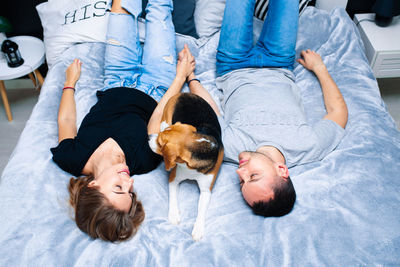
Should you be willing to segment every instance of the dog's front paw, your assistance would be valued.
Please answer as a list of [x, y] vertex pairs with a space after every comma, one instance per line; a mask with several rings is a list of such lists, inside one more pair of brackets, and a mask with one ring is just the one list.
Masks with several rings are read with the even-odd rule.
[[195, 241], [199, 241], [203, 236], [204, 235], [205, 227], [204, 223], [196, 222], [194, 225], [194, 227], [192, 233], [192, 237]]
[[169, 212], [168, 218], [170, 223], [176, 225], [180, 223], [180, 214], [178, 209], [170, 209]]
[[149, 142], [148, 140], [149, 146], [154, 153], [158, 153], [158, 147], [157, 142], [158, 134], [150, 134], [149, 137]]
[[162, 121], [160, 125], [160, 132], [162, 132], [167, 128], [170, 126], [166, 121]]

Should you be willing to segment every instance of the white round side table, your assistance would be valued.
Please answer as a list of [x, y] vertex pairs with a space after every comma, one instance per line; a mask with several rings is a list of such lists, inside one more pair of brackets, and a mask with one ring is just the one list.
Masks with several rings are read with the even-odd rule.
[[[4, 80], [9, 80], [17, 78], [24, 76], [28, 74], [36, 88], [36, 86], [42, 85], [44, 80], [37, 68], [43, 64], [45, 60], [45, 49], [43, 41], [37, 38], [30, 36], [18, 36], [9, 38], [7, 38], [17, 43], [21, 56], [24, 60], [23, 65], [13, 68], [8, 67], [6, 59], [3, 55], [0, 55], [0, 91], [8, 120], [12, 122], [12, 116], [4, 83]], [[37, 85], [35, 75], [39, 84]]]

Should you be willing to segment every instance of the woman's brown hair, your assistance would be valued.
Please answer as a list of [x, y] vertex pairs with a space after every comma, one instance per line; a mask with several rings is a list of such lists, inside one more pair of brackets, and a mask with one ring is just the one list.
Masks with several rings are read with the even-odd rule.
[[139, 226], [144, 219], [145, 215], [141, 202], [136, 200], [136, 194], [133, 192], [131, 209], [127, 212], [116, 209], [98, 189], [97, 187], [89, 187], [88, 184], [95, 178], [92, 176], [84, 176], [86, 177], [71, 178], [68, 188], [70, 195], [70, 203], [75, 211], [75, 221], [80, 230], [86, 233], [93, 238], [100, 238], [106, 241], [122, 241], [128, 239], [137, 232]]

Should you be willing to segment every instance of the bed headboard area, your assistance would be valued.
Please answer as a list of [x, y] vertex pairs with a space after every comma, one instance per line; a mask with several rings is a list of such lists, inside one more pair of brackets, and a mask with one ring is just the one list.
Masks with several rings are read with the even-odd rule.
[[[46, 2], [46, 0], [15, 0], [11, 1], [4, 1], [3, 6], [0, 10], [0, 16], [3, 16], [9, 19], [13, 26], [13, 32], [10, 33], [9, 36], [23, 35], [29, 35], [37, 37], [43, 39], [43, 31], [38, 14], [35, 8], [35, 6], [41, 3]], [[351, 17], [356, 13], [363, 13], [368, 12], [375, 0], [349, 0], [346, 10]], [[314, 5], [315, 1], [316, 0], [312, 0], [310, 5]]]

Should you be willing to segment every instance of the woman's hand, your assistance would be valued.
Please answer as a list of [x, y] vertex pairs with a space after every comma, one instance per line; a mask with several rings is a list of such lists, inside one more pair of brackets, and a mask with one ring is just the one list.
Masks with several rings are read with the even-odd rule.
[[195, 65], [195, 59], [193, 55], [191, 53], [187, 45], [185, 43], [184, 47], [179, 54], [179, 56], [177, 64], [177, 72], [176, 76], [182, 78], [186, 80], [188, 76], [194, 73]]
[[74, 59], [73, 64], [72, 62], [66, 70], [66, 80], [64, 84], [65, 87], [75, 87], [76, 83], [79, 79], [80, 78], [81, 68], [82, 62], [78, 59]]
[[301, 54], [302, 58], [297, 59], [297, 63], [298, 62], [307, 69], [313, 71], [314, 73], [320, 69], [320, 68], [325, 69], [326, 67], [322, 60], [321, 56], [317, 53], [316, 52], [309, 49], [306, 50], [301, 52]]

